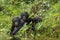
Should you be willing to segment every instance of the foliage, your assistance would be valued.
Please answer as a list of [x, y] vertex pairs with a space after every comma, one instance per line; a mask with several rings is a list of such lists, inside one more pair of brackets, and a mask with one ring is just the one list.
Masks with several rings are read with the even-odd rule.
[[[44, 1], [40, 0], [0, 0], [0, 40], [10, 40], [11, 38], [9, 34], [9, 33], [11, 26], [11, 21], [13, 17], [18, 16], [22, 13], [20, 12], [27, 11], [29, 13], [30, 17], [34, 16], [38, 14], [38, 16], [42, 18], [42, 21], [37, 23], [35, 26], [35, 30], [34, 33], [31, 29], [28, 34], [27, 32], [26, 34], [26, 30], [31, 26], [25, 24], [21, 29], [15, 36], [20, 39], [23, 40], [60, 40], [60, 20], [59, 22], [60, 18], [60, 0], [42, 0]], [[42, 2], [41, 3], [41, 4], [38, 3]], [[38, 4], [39, 4], [39, 5], [38, 6]], [[17, 40], [18, 40], [18, 39], [17, 38]]]

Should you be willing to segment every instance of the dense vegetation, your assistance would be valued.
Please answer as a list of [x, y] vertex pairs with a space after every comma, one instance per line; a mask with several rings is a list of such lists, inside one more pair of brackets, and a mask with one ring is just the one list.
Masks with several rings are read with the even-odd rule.
[[26, 31], [29, 27], [29, 25], [24, 25], [19, 32], [15, 35], [17, 38], [17, 40], [21, 40], [19, 39], [24, 40], [60, 40], [60, 20], [59, 22], [60, 18], [60, 0], [42, 0], [44, 1], [40, 0], [0, 0], [0, 40], [10, 40], [11, 38], [9, 34], [9, 33], [11, 26], [11, 21], [13, 17], [18, 16], [19, 16], [21, 12], [26, 11], [29, 13], [30, 17], [36, 16], [37, 15], [42, 18], [42, 21], [36, 24], [35, 27], [35, 31], [33, 32], [34, 31], [29, 31], [29, 33], [26, 33], [25, 29]]

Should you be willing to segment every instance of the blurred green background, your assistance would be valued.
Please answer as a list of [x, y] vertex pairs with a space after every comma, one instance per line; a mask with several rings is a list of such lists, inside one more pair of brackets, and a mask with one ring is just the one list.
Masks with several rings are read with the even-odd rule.
[[11, 38], [9, 34], [9, 33], [11, 26], [11, 22], [12, 18], [20, 15], [22, 13], [20, 12], [27, 11], [32, 18], [33, 14], [34, 16], [37, 15], [42, 18], [42, 21], [36, 24], [35, 27], [35, 31], [33, 32], [34, 31], [29, 31], [29, 33], [26, 33], [25, 29], [26, 30], [27, 30], [29, 26], [30, 25], [23, 25], [25, 26], [20, 29], [22, 30], [19, 30], [19, 31], [15, 36], [18, 38], [14, 40], [60, 40], [60, 0], [0, 0], [0, 40], [10, 40]]

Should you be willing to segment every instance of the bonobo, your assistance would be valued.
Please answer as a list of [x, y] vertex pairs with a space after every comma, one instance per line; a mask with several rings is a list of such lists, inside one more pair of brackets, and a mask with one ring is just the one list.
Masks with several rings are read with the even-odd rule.
[[15, 32], [18, 32], [21, 27], [23, 27], [24, 23], [26, 23], [27, 18], [28, 20], [29, 14], [26, 12], [24, 12], [20, 15], [22, 16], [16, 17], [15, 16], [12, 20], [12, 25], [10, 35], [13, 36], [17, 33]]

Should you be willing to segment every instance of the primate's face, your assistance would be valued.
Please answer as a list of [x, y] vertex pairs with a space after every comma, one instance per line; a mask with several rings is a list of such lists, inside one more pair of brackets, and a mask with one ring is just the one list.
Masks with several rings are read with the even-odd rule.
[[18, 18], [14, 18], [13, 21], [13, 25], [18, 26], [20, 21], [19, 20]]
[[24, 20], [26, 20], [29, 16], [30, 15], [26, 12], [24, 12], [21, 14], [21, 18]]
[[18, 25], [18, 21], [15, 21], [14, 25], [15, 23], [16, 27]]
[[23, 16], [22, 19], [25, 20], [27, 19], [26, 16]]

